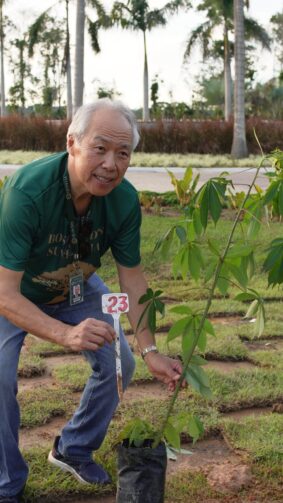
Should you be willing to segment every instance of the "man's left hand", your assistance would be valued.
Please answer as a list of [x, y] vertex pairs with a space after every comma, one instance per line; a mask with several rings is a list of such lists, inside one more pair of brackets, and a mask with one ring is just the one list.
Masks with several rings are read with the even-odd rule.
[[[168, 390], [173, 392], [182, 372], [182, 365], [180, 361], [163, 355], [159, 353], [150, 352], [146, 355], [144, 359], [147, 365], [149, 370], [155, 378], [168, 385]], [[186, 387], [186, 381], [183, 381], [182, 387]]]

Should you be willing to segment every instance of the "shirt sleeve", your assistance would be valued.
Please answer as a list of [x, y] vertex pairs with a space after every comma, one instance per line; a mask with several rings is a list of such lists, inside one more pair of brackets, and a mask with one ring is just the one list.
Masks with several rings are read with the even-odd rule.
[[25, 194], [20, 190], [10, 187], [6, 189], [2, 189], [0, 212], [0, 265], [16, 271], [24, 271], [26, 264], [30, 257], [33, 241], [34, 241], [39, 222], [39, 216], [33, 201]]
[[139, 202], [137, 197], [135, 204], [123, 222], [116, 237], [111, 245], [111, 251], [116, 261], [123, 266], [130, 267], [134, 267], [139, 264], [141, 260], [140, 251], [140, 237], [141, 215], [141, 211]]

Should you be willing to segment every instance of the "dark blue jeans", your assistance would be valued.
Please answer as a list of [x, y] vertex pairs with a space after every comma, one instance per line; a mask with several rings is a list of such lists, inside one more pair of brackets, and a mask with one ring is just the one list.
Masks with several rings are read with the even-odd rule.
[[[106, 344], [96, 352], [84, 351], [84, 355], [92, 368], [92, 373], [84, 389], [79, 406], [70, 420], [62, 430], [59, 448], [62, 454], [72, 459], [82, 461], [91, 459], [92, 452], [100, 447], [119, 401], [116, 382], [115, 349], [114, 344]], [[28, 468], [19, 450], [18, 443], [18, 433], [20, 421], [20, 412], [16, 397], [17, 393], [17, 370], [20, 352], [26, 333], [12, 324], [5, 318], [0, 316], [0, 496], [9, 496], [14, 495], [21, 490], [25, 483], [28, 475]], [[66, 302], [54, 305], [39, 305], [41, 309], [50, 316], [66, 323], [77, 324], [87, 318], [93, 317], [97, 319], [106, 321], [113, 325], [112, 317], [101, 312], [101, 295], [110, 292], [99, 277], [95, 274], [86, 282], [84, 302], [72, 307]], [[120, 330], [122, 368], [123, 376], [123, 387], [127, 388], [134, 371], [134, 359], [122, 330]]]

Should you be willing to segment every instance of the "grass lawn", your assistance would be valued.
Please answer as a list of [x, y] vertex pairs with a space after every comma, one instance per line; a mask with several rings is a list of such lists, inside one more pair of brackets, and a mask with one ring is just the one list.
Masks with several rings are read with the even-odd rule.
[[[230, 155], [187, 154], [176, 154], [142, 153], [137, 152], [132, 154], [131, 162], [131, 166], [156, 167], [186, 167], [190, 166], [195, 168], [202, 167], [257, 167], [260, 161], [261, 157], [252, 155], [248, 158], [238, 160], [232, 159]], [[0, 150], [0, 164], [25, 164], [50, 154], [49, 152], [31, 151], [18, 151]]]
[[[209, 337], [206, 354], [207, 360], [227, 362], [230, 366], [227, 373], [216, 366], [207, 368], [213, 394], [212, 398], [206, 400], [195, 393], [191, 388], [181, 391], [174, 414], [181, 412], [198, 413], [204, 424], [206, 440], [216, 435], [221, 439], [225, 438], [231, 448], [241, 461], [251, 468], [253, 479], [253, 485], [229, 496], [211, 488], [207, 482], [205, 469], [196, 470], [185, 466], [168, 477], [166, 489], [166, 503], [186, 502], [199, 503], [205, 502], [244, 503], [251, 501], [265, 503], [278, 503], [283, 501], [282, 477], [283, 455], [283, 415], [278, 412], [270, 412], [273, 405], [283, 404], [283, 365], [282, 288], [269, 289], [262, 268], [266, 247], [270, 239], [281, 235], [282, 227], [281, 223], [273, 223], [264, 229], [256, 241], [256, 263], [255, 274], [251, 284], [263, 294], [266, 300], [267, 321], [262, 338], [254, 337], [252, 323], [242, 319], [248, 305], [234, 300], [235, 287], [226, 298], [216, 291], [210, 314], [217, 337]], [[29, 337], [20, 363], [19, 376], [35, 385], [22, 389], [23, 379], [19, 382], [19, 397], [22, 413], [22, 435], [34, 432], [35, 446], [24, 449], [25, 456], [30, 466], [30, 475], [25, 493], [26, 503], [65, 501], [73, 501], [77, 498], [102, 497], [115, 493], [116, 473], [115, 443], [122, 426], [131, 418], [140, 417], [159, 422], [164, 415], [169, 398], [163, 386], [159, 392], [144, 363], [138, 354], [132, 336], [130, 340], [136, 352], [136, 371], [129, 397], [121, 403], [110, 426], [109, 432], [97, 457], [113, 476], [113, 483], [108, 488], [81, 486], [69, 476], [47, 465], [46, 458], [53, 439], [41, 444], [38, 440], [36, 427], [44, 425], [46, 436], [54, 418], [69, 419], [78, 402], [79, 392], [90, 374], [86, 362], [71, 362], [69, 352], [58, 346]], [[201, 310], [207, 296], [206, 286], [202, 280], [197, 286], [189, 278], [185, 281], [172, 276], [170, 261], [164, 262], [158, 253], [152, 253], [156, 239], [177, 221], [177, 217], [160, 216], [148, 214], [143, 217], [142, 236], [142, 248], [143, 266], [150, 285], [154, 288], [160, 287], [167, 302], [165, 318], [158, 320], [157, 344], [163, 353], [178, 356], [181, 350], [180, 340], [176, 339], [168, 345], [166, 341], [166, 332], [177, 316], [170, 308], [183, 302]], [[115, 267], [109, 253], [102, 258], [101, 276], [114, 291], [118, 288]], [[226, 412], [267, 406], [271, 409], [264, 416], [249, 416], [238, 419], [228, 416]], [[225, 234], [232, 223], [224, 218], [216, 228], [211, 225], [209, 229], [210, 239], [218, 239]], [[50, 383], [37, 385], [36, 380], [49, 375]], [[130, 334], [128, 321], [123, 317], [123, 327]], [[235, 368], [239, 362], [246, 362], [247, 368]], [[208, 262], [211, 256], [208, 250], [203, 254]], [[240, 230], [234, 240], [241, 241], [242, 236]], [[58, 365], [53, 365], [57, 357]], [[49, 365], [51, 356], [53, 364]]]

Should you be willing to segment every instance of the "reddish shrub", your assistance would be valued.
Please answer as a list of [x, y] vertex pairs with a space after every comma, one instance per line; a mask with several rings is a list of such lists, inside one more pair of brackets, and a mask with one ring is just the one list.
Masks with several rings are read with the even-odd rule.
[[[220, 120], [186, 120], [182, 121], [166, 120], [139, 124], [141, 139], [137, 150], [144, 152], [179, 153], [220, 154], [230, 154], [233, 135], [233, 123]], [[65, 149], [68, 122], [59, 120], [47, 120], [43, 118], [26, 118], [16, 115], [0, 118], [0, 148], [14, 150], [20, 149], [25, 150], [44, 150], [52, 152], [61, 151]], [[260, 153], [253, 131], [255, 130], [265, 153], [277, 148], [283, 149], [283, 121], [269, 121], [251, 117], [247, 122], [247, 138], [249, 153]]]

